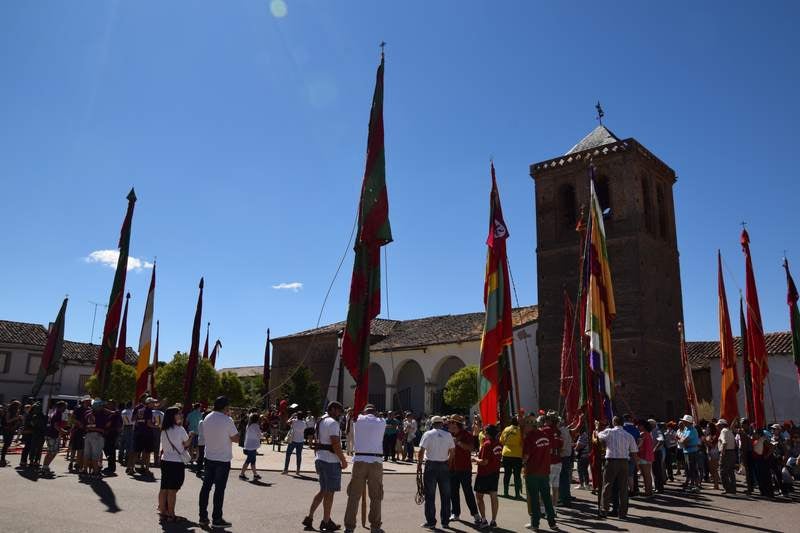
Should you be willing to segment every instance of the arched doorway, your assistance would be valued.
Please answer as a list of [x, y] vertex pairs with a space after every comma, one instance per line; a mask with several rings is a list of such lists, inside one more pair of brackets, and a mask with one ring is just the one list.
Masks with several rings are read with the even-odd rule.
[[396, 382], [396, 394], [393, 404], [394, 409], [399, 410], [408, 410], [413, 411], [417, 415], [424, 412], [425, 402], [425, 379], [424, 374], [420, 366], [416, 361], [408, 360], [403, 365], [398, 372]]
[[440, 363], [439, 367], [435, 374], [435, 382], [437, 385], [434, 401], [434, 412], [443, 412], [452, 410], [444, 403], [444, 389], [450, 377], [459, 370], [465, 366], [462, 360], [455, 356], [450, 356]]
[[384, 372], [380, 365], [373, 363], [369, 365], [368, 374], [369, 386], [368, 397], [368, 401], [375, 406], [377, 410], [382, 411], [386, 409], [386, 381]]

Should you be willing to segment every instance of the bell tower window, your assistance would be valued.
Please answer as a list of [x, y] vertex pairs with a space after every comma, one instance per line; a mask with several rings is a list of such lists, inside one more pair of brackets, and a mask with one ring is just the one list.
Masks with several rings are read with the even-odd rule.
[[568, 184], [565, 184], [560, 186], [558, 195], [559, 215], [561, 225], [566, 229], [574, 229], [576, 222], [576, 209], [575, 190], [573, 186]]

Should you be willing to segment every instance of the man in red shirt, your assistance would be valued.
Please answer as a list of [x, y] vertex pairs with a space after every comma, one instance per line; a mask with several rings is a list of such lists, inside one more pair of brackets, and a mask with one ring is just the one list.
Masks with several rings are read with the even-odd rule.
[[471, 481], [471, 453], [474, 448], [474, 438], [472, 434], [464, 429], [464, 418], [459, 415], [450, 416], [449, 430], [453, 437], [455, 444], [454, 452], [449, 464], [451, 492], [451, 513], [450, 521], [459, 520], [460, 514], [460, 488], [463, 489], [465, 501], [475, 524], [480, 524], [482, 519], [477, 507]]
[[[525, 527], [533, 530], [538, 529], [541, 517], [539, 498], [541, 497], [544, 503], [547, 520], [551, 529], [556, 526], [555, 515], [549, 486], [550, 468], [553, 457], [559, 454], [553, 452], [561, 448], [562, 443], [559, 433], [551, 431], [545, 431], [543, 417], [539, 418], [539, 427], [533, 425], [525, 437], [523, 443], [523, 461], [527, 492], [531, 500], [530, 504], [531, 522]], [[531, 424], [530, 419], [526, 419], [526, 424]]]

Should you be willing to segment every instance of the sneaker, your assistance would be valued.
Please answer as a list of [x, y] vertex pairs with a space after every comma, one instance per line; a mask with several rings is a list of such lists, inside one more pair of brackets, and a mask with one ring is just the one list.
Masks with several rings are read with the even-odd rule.
[[474, 524], [479, 526], [480, 525], [484, 522], [486, 522], [486, 520], [479, 514], [475, 514], [477, 515], [473, 515], [473, 520]]
[[216, 519], [212, 520], [212, 526], [218, 527], [222, 527], [223, 528], [232, 526], [232, 523], [228, 522], [223, 518], [219, 518], [221, 519]]
[[529, 523], [524, 526], [524, 527], [529, 530], [537, 531], [539, 528], [538, 524], [534, 525], [533, 523]]
[[557, 530], [558, 528], [558, 527], [555, 520], [548, 520], [548, 526], [549, 526], [551, 530]]
[[254, 474], [253, 478], [255, 479], [253, 480], [257, 480], [261, 479], [261, 476], [258, 474]]
[[283, 470], [281, 473], [281, 475], [288, 475], [288, 470]]
[[476, 519], [474, 525], [479, 529], [485, 529], [489, 527], [489, 523], [484, 519], [483, 518], [479, 519]]
[[450, 521], [458, 521], [460, 517], [460, 515], [455, 514], [451, 514], [449, 520]]
[[436, 527], [436, 523], [429, 523], [428, 522], [421, 524], [421, 528], [429, 529], [434, 530]]
[[340, 525], [336, 524], [331, 520], [327, 521], [328, 522], [322, 521], [320, 524], [318, 529], [321, 532], [338, 531], [341, 527]]
[[310, 516], [306, 516], [301, 523], [306, 529], [313, 529], [313, 522], [311, 517]]
[[496, 521], [494, 520], [493, 520], [487, 524], [489, 529], [493, 529], [497, 527]]
[[237, 477], [239, 477], [239, 479], [244, 480], [248, 480], [247, 476], [245, 474], [241, 474]]
[[296, 475], [299, 476], [301, 475], [301, 470], [298, 468], [296, 471]]
[[208, 526], [210, 523], [210, 521], [208, 517], [202, 517], [198, 519], [198, 524], [202, 526]]

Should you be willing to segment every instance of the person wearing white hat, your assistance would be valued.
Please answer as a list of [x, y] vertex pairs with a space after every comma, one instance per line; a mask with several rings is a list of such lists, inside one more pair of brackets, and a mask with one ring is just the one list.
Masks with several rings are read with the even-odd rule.
[[679, 432], [678, 439], [683, 448], [687, 466], [687, 475], [684, 489], [690, 492], [699, 492], [700, 488], [700, 482], [697, 463], [700, 440], [698, 433], [694, 425], [694, 418], [690, 415], [686, 414], [681, 419], [683, 426], [682, 430]]
[[423, 461], [425, 466], [423, 476], [423, 480], [425, 496], [425, 516], [426, 520], [422, 527], [430, 529], [436, 529], [436, 510], [435, 505], [436, 489], [438, 485], [441, 503], [440, 517], [442, 527], [446, 528], [449, 524], [451, 496], [450, 491], [450, 477], [448, 465], [454, 454], [455, 443], [452, 434], [443, 428], [444, 420], [441, 416], [433, 416], [430, 421], [433, 427], [422, 435], [419, 445], [417, 470], [418, 474], [423, 472]]
[[737, 457], [735, 436], [729, 427], [728, 421], [722, 418], [717, 421], [717, 426], [720, 430], [718, 442], [718, 446], [720, 457], [720, 475], [723, 488], [723, 494], [736, 494], [736, 485], [735, 470]]

